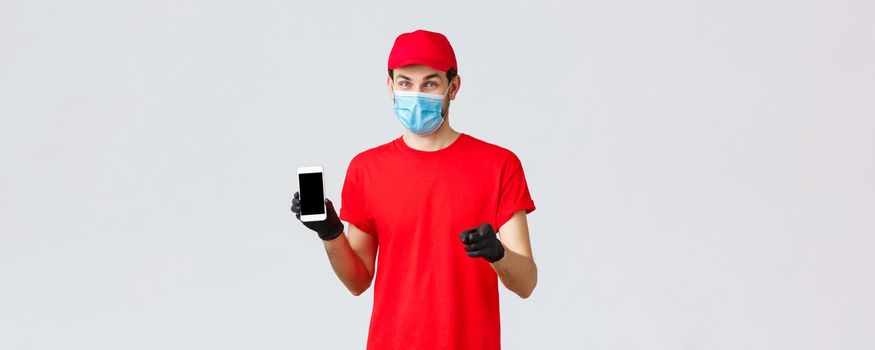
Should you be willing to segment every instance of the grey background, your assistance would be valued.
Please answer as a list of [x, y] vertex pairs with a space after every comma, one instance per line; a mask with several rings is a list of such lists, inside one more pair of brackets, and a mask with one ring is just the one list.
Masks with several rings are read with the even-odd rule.
[[875, 7], [871, 1], [455, 2], [411, 2], [161, 1], [0, 1], [0, 349], [364, 349], [373, 291], [354, 298], [333, 274], [320, 240], [292, 218], [288, 208], [298, 166], [321, 164], [326, 170], [328, 195], [338, 203], [345, 167], [355, 154], [401, 135], [385, 85], [385, 61], [396, 34], [422, 28], [446, 33], [456, 50], [463, 84], [450, 116], [454, 128], [513, 150], [522, 160], [538, 210], [528, 217], [540, 284], [527, 301], [501, 288], [503, 347], [513, 349], [875, 349], [875, 256], [875, 63]]

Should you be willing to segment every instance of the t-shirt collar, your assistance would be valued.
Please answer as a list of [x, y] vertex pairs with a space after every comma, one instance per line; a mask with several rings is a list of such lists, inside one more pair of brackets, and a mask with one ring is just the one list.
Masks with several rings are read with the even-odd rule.
[[394, 142], [397, 148], [405, 154], [419, 158], [425, 158], [425, 159], [441, 157], [455, 152], [460, 146], [462, 144], [467, 141], [468, 135], [464, 133], [460, 133], [458, 137], [448, 146], [435, 151], [425, 151], [412, 148], [403, 140], [403, 136], [397, 138]]

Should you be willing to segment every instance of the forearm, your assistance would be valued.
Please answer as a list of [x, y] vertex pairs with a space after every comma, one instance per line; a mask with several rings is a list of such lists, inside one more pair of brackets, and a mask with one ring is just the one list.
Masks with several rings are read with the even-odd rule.
[[344, 232], [336, 238], [328, 241], [323, 241], [325, 249], [332, 267], [335, 273], [348, 290], [357, 296], [366, 290], [370, 285], [372, 279], [368, 270], [360, 258], [351, 247]]
[[532, 293], [537, 283], [537, 266], [532, 258], [517, 253], [505, 247], [505, 253], [503, 258], [491, 264], [491, 265], [498, 275], [503, 284], [509, 289], [524, 299], [529, 297]]

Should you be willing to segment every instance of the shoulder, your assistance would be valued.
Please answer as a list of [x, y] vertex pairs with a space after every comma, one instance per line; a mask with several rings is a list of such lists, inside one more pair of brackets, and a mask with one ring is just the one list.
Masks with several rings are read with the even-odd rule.
[[396, 140], [395, 139], [376, 146], [371, 147], [360, 152], [355, 155], [350, 161], [349, 167], [352, 168], [366, 164], [382, 158], [380, 157], [391, 151], [393, 145]]
[[472, 148], [476, 150], [480, 155], [480, 156], [502, 164], [513, 163], [520, 163], [519, 159], [515, 153], [509, 149], [491, 142], [485, 141], [470, 135], [467, 135], [471, 142]]

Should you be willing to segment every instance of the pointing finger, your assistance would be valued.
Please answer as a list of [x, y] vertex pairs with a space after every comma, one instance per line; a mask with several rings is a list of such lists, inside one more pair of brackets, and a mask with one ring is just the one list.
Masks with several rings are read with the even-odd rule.
[[472, 228], [464, 231], [460, 234], [460, 238], [463, 243], [468, 244], [469, 242], [470, 235], [474, 230], [475, 232], [476, 228]]
[[473, 230], [475, 231], [470, 232], [468, 239], [468, 244], [470, 244], [482, 241], [484, 237], [483, 233], [478, 230]]

